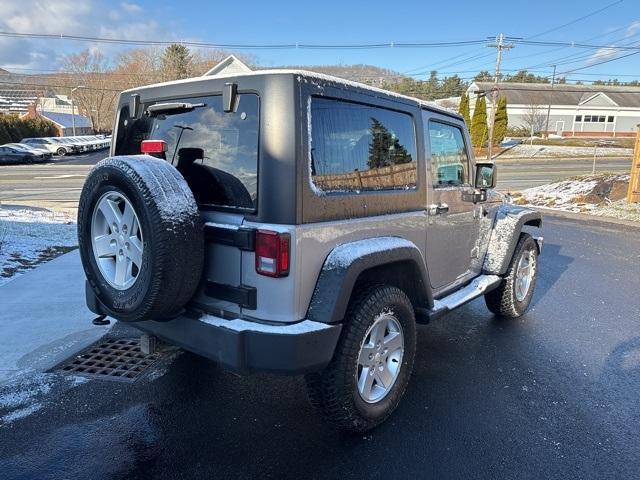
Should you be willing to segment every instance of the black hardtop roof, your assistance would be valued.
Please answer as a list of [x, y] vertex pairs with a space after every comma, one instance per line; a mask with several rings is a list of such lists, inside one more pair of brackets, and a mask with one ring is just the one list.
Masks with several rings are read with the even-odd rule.
[[248, 72], [197, 77], [153, 84], [125, 90], [121, 95], [145, 92], [151, 90], [181, 85], [207, 83], [214, 81], [225, 80], [225, 83], [234, 79], [257, 77], [290, 75], [301, 81], [305, 80], [325, 84], [332, 84], [340, 88], [358, 89], [372, 95], [418, 106], [460, 120], [464, 120], [460, 115], [445, 109], [431, 102], [379, 88], [333, 76], [310, 71], [293, 69], [272, 69], [270, 70], [260, 70]]

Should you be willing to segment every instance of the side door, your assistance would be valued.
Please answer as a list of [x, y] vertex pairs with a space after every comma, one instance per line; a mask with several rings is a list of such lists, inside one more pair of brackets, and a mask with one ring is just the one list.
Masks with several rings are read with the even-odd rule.
[[469, 151], [469, 141], [462, 123], [431, 111], [423, 110], [423, 119], [427, 173], [427, 211], [428, 217], [426, 251], [426, 257], [432, 286], [437, 292], [466, 281], [477, 273], [478, 244], [479, 228], [479, 209], [474, 203], [463, 200], [463, 193], [471, 189], [473, 179], [472, 166], [472, 157]]

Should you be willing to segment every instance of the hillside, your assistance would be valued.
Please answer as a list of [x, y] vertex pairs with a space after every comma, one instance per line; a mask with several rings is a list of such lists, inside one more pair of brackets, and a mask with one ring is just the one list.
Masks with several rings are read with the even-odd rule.
[[[401, 74], [392, 70], [365, 64], [356, 64], [354, 65], [289, 65], [277, 68], [302, 69], [343, 78], [348, 80], [360, 82], [378, 86], [388, 83], [396, 83], [407, 77], [405, 77]], [[262, 69], [265, 67], [256, 67]]]

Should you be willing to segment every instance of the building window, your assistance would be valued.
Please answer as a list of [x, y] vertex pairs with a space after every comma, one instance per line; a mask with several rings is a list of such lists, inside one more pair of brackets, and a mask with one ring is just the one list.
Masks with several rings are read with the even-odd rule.
[[614, 122], [614, 116], [608, 116], [607, 122], [610, 123]]
[[582, 116], [580, 115], [576, 115], [575, 118], [575, 122], [579, 122], [578, 123], [582, 122]]
[[600, 123], [604, 123], [606, 118], [605, 116], [599, 116], [598, 118], [598, 122]]
[[311, 175], [314, 186], [324, 192], [358, 193], [364, 191], [393, 190], [407, 190], [417, 188], [417, 149], [414, 122], [411, 115], [379, 107], [325, 98], [313, 97], [311, 103]]
[[584, 118], [584, 122], [591, 122], [591, 115], [585, 115]]

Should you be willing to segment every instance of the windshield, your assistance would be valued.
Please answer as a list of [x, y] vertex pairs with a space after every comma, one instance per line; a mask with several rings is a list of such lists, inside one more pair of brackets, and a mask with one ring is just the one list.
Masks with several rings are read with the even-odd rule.
[[150, 116], [144, 115], [139, 119], [130, 119], [127, 105], [121, 110], [115, 151], [116, 155], [132, 155], [140, 153], [140, 145], [143, 140], [164, 140], [167, 145], [165, 159], [173, 164], [187, 180], [199, 204], [243, 209], [254, 211], [257, 207], [258, 131], [259, 125], [259, 97], [254, 94], [239, 94], [236, 112], [223, 112], [221, 95], [170, 100], [194, 104], [205, 104], [189, 111], [180, 110], [175, 113], [168, 112]]

